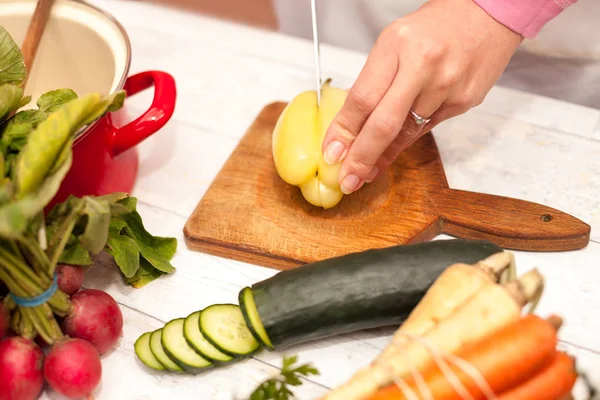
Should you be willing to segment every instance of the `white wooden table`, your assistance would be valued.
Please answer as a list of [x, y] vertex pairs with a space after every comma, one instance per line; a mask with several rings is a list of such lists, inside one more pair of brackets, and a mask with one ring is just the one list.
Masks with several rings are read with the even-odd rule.
[[[133, 344], [140, 334], [160, 327], [171, 318], [182, 317], [215, 302], [236, 302], [241, 287], [273, 275], [276, 271], [189, 251], [184, 244], [182, 226], [251, 122], [264, 105], [275, 100], [289, 100], [299, 92], [313, 86], [312, 43], [133, 1], [99, 0], [94, 3], [110, 11], [124, 24], [132, 42], [133, 54], [132, 73], [156, 68], [173, 74], [178, 84], [178, 104], [173, 118], [163, 130], [140, 145], [141, 159], [139, 178], [134, 194], [139, 198], [139, 210], [148, 229], [156, 235], [176, 237], [180, 243], [173, 263], [177, 272], [138, 290], [125, 286], [115, 266], [100, 262], [88, 271], [85, 286], [106, 290], [120, 303], [125, 317], [124, 335], [117, 350], [103, 358], [104, 373], [97, 399], [121, 400], [164, 399], [193, 400], [242, 398], [280, 366], [281, 354], [264, 352], [251, 359], [195, 377], [152, 372], [140, 363], [133, 352]], [[578, 357], [581, 367], [588, 371], [596, 384], [600, 385], [600, 289], [595, 285], [600, 285], [600, 111], [495, 87], [481, 106], [438, 127], [435, 132], [451, 187], [521, 198], [561, 209], [592, 225], [592, 242], [582, 251], [548, 254], [516, 252], [519, 273], [537, 266], [547, 278], [547, 290], [538, 309], [540, 314], [558, 313], [567, 320], [560, 333], [562, 346]], [[311, 362], [322, 372], [295, 390], [299, 399], [312, 399], [346, 380], [356, 369], [368, 363], [388, 341], [393, 329], [373, 333], [358, 333], [290, 349], [303, 362]], [[360, 70], [367, 56], [324, 46], [322, 50], [324, 75], [333, 77], [336, 84], [349, 87]], [[133, 110], [143, 111], [150, 104], [152, 90], [126, 100]], [[577, 398], [583, 394], [578, 385]], [[60, 398], [51, 393], [47, 398]]]

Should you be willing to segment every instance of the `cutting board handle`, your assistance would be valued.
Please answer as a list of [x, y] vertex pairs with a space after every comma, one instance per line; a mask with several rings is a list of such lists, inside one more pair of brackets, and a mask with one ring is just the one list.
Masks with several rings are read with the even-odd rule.
[[493, 241], [500, 246], [509, 249], [535, 251], [563, 251], [581, 249], [589, 243], [591, 227], [575, 217], [561, 211], [542, 205], [527, 201], [487, 194], [477, 193], [452, 189], [445, 189], [431, 194], [433, 200], [444, 221], [443, 232], [453, 236], [472, 239], [485, 239]]

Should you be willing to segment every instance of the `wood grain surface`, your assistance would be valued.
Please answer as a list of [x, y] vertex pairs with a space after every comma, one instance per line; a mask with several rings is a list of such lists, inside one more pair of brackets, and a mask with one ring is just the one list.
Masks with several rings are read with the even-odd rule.
[[344, 199], [335, 208], [324, 210], [313, 206], [304, 200], [298, 188], [287, 184], [277, 175], [271, 154], [271, 132], [286, 103], [276, 102], [265, 107], [241, 140], [189, 218], [183, 230], [189, 249], [278, 269], [284, 269], [352, 252], [395, 245], [427, 241], [442, 233], [464, 238], [480, 238], [492, 240], [504, 248], [517, 250], [558, 251], [580, 249], [588, 244], [591, 226], [570, 215], [546, 206], [511, 198], [449, 189], [433, 134], [426, 134], [398, 158], [388, 171], [376, 181]]

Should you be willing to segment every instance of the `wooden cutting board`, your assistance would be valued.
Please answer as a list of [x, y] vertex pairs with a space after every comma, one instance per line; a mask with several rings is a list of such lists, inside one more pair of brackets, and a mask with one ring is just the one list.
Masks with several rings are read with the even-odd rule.
[[434, 138], [431, 133], [425, 135], [402, 154], [387, 172], [376, 181], [344, 199], [334, 208], [327, 210], [314, 207], [304, 200], [298, 188], [287, 184], [276, 174], [271, 153], [271, 136], [273, 128], [286, 103], [276, 101], [263, 109], [233, 152], [186, 223], [184, 230], [187, 245], [190, 249], [240, 261], [278, 269], [286, 269], [335, 256], [376, 248], [427, 241], [442, 233], [463, 238], [490, 240], [509, 250], [558, 251], [580, 249], [588, 244], [591, 226], [570, 215], [552, 208], [521, 200], [453, 189], [449, 187]]

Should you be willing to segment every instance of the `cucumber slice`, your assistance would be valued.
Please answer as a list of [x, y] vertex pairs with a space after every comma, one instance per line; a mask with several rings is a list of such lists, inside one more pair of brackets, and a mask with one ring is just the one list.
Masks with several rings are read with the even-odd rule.
[[134, 345], [135, 352], [139, 359], [147, 366], [155, 370], [159, 370], [160, 371], [165, 370], [165, 366], [155, 357], [150, 348], [150, 340], [151, 332], [146, 332], [139, 337], [136, 341]]
[[213, 365], [211, 362], [200, 355], [192, 348], [188, 344], [185, 339], [183, 329], [185, 318], [178, 318], [168, 322], [163, 328], [162, 337], [162, 346], [166, 354], [177, 364], [184, 369], [189, 371], [207, 368]]
[[188, 344], [197, 352], [205, 358], [216, 363], [225, 363], [234, 360], [232, 356], [225, 354], [212, 345], [203, 335], [199, 327], [199, 319], [202, 311], [198, 311], [191, 314], [185, 319], [183, 327], [183, 334]]
[[220, 351], [233, 357], [244, 357], [252, 354], [259, 349], [260, 345], [249, 330], [246, 324], [239, 306], [234, 304], [214, 304], [204, 309], [200, 315], [199, 322], [200, 329], [204, 337], [214, 346]]
[[162, 329], [159, 329], [151, 333], [150, 340], [150, 347], [151, 351], [160, 363], [164, 365], [167, 370], [175, 372], [185, 372], [185, 370], [174, 362], [165, 352], [163, 348], [161, 343], [162, 335]]
[[263, 346], [270, 350], [274, 350], [272, 344], [265, 330], [258, 313], [252, 292], [251, 287], [247, 287], [240, 291], [239, 300], [240, 307], [246, 323], [250, 331], [258, 342]]

